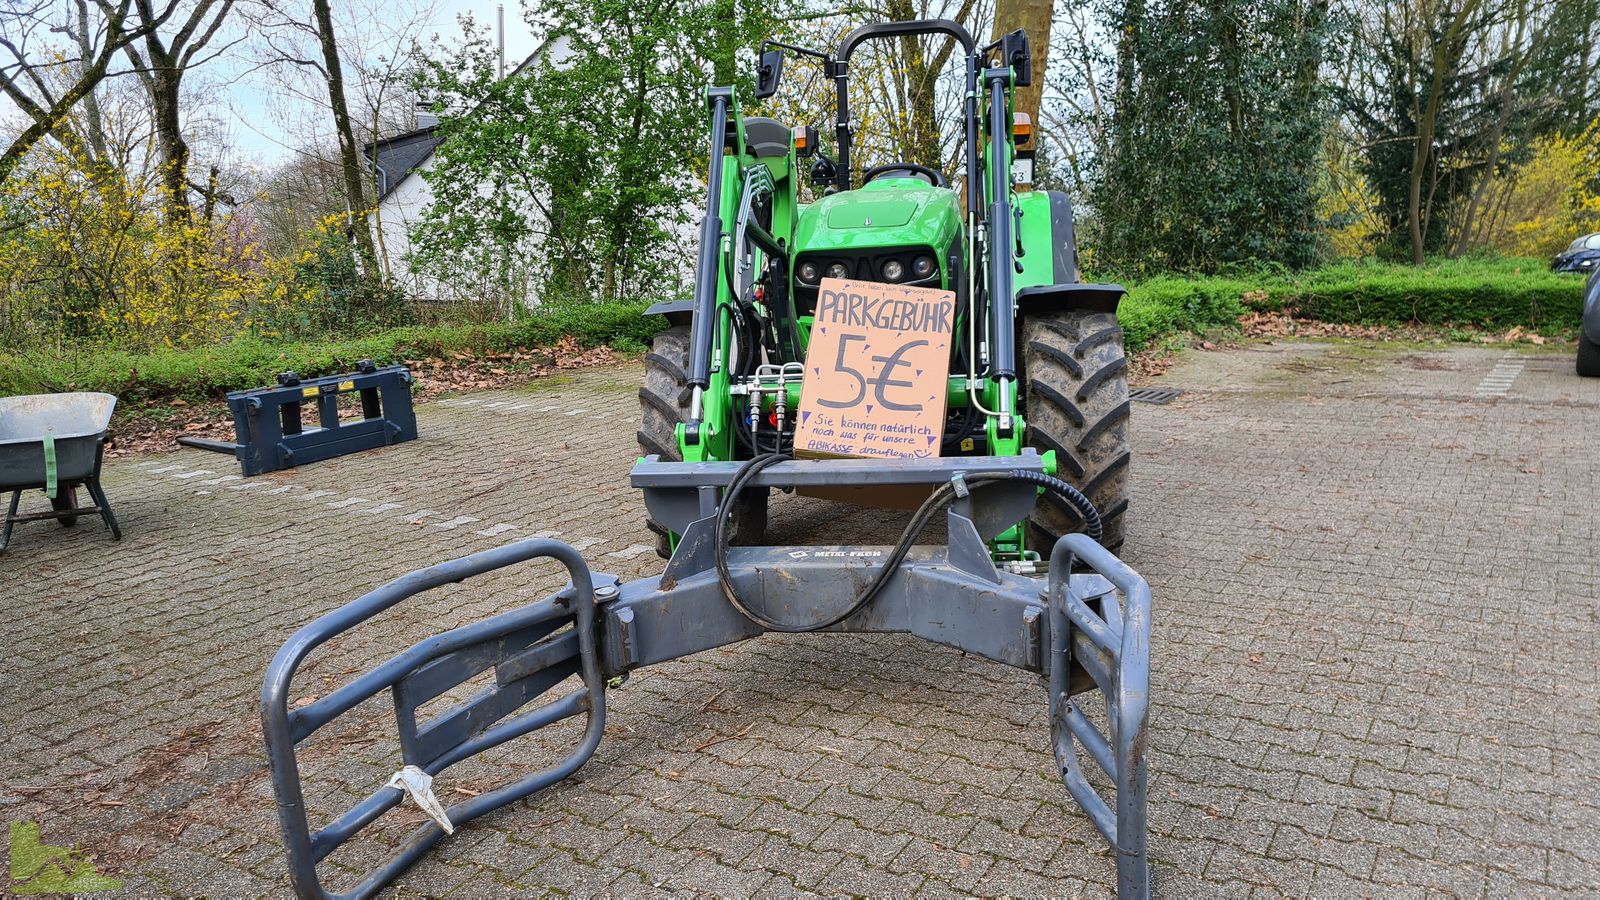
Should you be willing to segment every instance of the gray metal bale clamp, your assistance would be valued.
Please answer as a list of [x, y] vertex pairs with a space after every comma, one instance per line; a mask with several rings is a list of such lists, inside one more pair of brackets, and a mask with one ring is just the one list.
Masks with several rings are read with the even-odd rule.
[[[407, 574], [304, 626], [278, 651], [266, 674], [260, 710], [291, 882], [300, 897], [370, 896], [395, 879], [446, 834], [432, 821], [421, 826], [345, 894], [330, 895], [317, 873], [320, 862], [403, 799], [402, 790], [384, 785], [335, 820], [313, 831], [303, 796], [296, 748], [317, 730], [381, 691], [391, 692], [403, 762], [430, 774], [562, 719], [582, 715], [588, 719], [580, 742], [563, 761], [444, 810], [454, 827], [563, 780], [590, 758], [604, 734], [606, 685], [635, 669], [745, 640], [765, 631], [730, 605], [714, 563], [714, 524], [720, 486], [730, 482], [740, 463], [670, 463], [649, 457], [635, 465], [631, 483], [643, 490], [652, 516], [684, 535], [662, 575], [628, 582], [591, 571], [576, 550], [556, 540], [524, 540]], [[944, 548], [917, 547], [869, 605], [825, 631], [908, 633], [1044, 677], [1055, 762], [1069, 792], [1116, 854], [1119, 896], [1148, 896], [1145, 816], [1150, 594], [1143, 578], [1084, 534], [1064, 536], [1052, 550], [1047, 583], [997, 570], [984, 542], [1028, 514], [1037, 492], [1024, 482], [990, 482], [961, 489], [947, 511], [948, 541]], [[433, 588], [537, 558], [554, 558], [568, 570], [569, 585], [544, 600], [427, 639], [309, 704], [291, 709], [291, 679], [317, 646], [405, 600]], [[730, 547], [726, 553], [732, 582], [740, 594], [787, 621], [821, 621], [845, 609], [887, 551], [874, 547]], [[1043, 471], [1042, 460], [1031, 453], [1023, 456], [900, 460], [808, 460], [781, 463], [755, 475], [750, 487], [937, 484], [991, 472]], [[460, 705], [419, 722], [418, 708], [491, 668], [495, 683]], [[1073, 696], [1098, 687], [1106, 703], [1105, 732], [1084, 713]], [[574, 676], [583, 688], [537, 705], [535, 700]], [[1109, 803], [1091, 781], [1089, 768], [1099, 768], [1114, 794]]]

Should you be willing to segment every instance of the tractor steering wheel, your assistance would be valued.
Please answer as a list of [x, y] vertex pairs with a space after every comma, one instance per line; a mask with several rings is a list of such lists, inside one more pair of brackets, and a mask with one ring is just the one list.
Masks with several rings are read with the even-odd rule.
[[875, 166], [864, 170], [862, 174], [863, 184], [869, 183], [876, 178], [895, 172], [906, 172], [925, 177], [933, 187], [948, 187], [947, 179], [939, 172], [929, 167], [911, 163], [900, 162]]

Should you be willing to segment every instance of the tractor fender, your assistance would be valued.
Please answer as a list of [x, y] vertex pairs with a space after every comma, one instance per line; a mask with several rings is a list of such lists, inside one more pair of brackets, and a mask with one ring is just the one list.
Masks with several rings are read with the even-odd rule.
[[1058, 191], [1035, 191], [1020, 196], [1016, 204], [1020, 212], [1020, 238], [1027, 252], [1018, 259], [1022, 272], [1018, 279], [1020, 286], [1015, 295], [1016, 314], [1019, 319], [1034, 314], [1068, 311], [1115, 312], [1125, 290], [1116, 284], [1080, 284], [1073, 207], [1069, 195]]
[[644, 316], [657, 315], [663, 315], [671, 325], [685, 325], [691, 322], [694, 304], [693, 300], [679, 300], [675, 301], [665, 301], [654, 303], [644, 311]]
[[1106, 312], [1115, 313], [1121, 300], [1126, 294], [1126, 290], [1119, 284], [1097, 284], [1065, 283], [1022, 288], [1016, 295], [1017, 316], [1022, 317], [1042, 313], [1068, 311]]

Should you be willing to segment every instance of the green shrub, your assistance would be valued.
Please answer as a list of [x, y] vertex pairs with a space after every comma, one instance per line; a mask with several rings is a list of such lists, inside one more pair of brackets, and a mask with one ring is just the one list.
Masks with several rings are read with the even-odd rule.
[[1246, 312], [1240, 298], [1251, 287], [1249, 282], [1225, 278], [1186, 279], [1162, 276], [1145, 281], [1132, 287], [1118, 309], [1118, 318], [1124, 332], [1125, 343], [1129, 350], [1140, 350], [1169, 335], [1187, 332], [1201, 332], [1214, 327], [1233, 324]]
[[1577, 327], [1581, 318], [1582, 280], [1574, 276], [1552, 273], [1542, 261], [1511, 258], [1480, 258], [1441, 261], [1421, 267], [1397, 264], [1351, 262], [1320, 268], [1266, 287], [1270, 297], [1250, 303], [1257, 308], [1290, 309], [1303, 316], [1331, 322], [1361, 324], [1415, 324], [1446, 326], [1477, 326], [1500, 329], [1518, 326], [1538, 331], [1561, 332]]
[[60, 354], [37, 350], [0, 356], [0, 395], [95, 389], [118, 394], [127, 405], [178, 400], [195, 401], [218, 398], [226, 392], [268, 385], [277, 373], [292, 369], [304, 378], [348, 371], [362, 358], [383, 365], [460, 353], [487, 353], [554, 344], [569, 334], [585, 347], [609, 345], [623, 349], [639, 349], [662, 325], [660, 318], [643, 316], [645, 304], [627, 303], [564, 308], [553, 312], [536, 314], [514, 324], [402, 327], [343, 341], [276, 343], [246, 337], [198, 348], [137, 353], [109, 350]]
[[1437, 261], [1421, 267], [1370, 261], [1339, 263], [1295, 274], [1279, 268], [1206, 277], [1161, 276], [1129, 284], [1130, 294], [1118, 311], [1130, 349], [1139, 349], [1164, 335], [1196, 331], [1231, 323], [1247, 310], [1287, 313], [1342, 324], [1459, 326], [1507, 329], [1515, 326], [1556, 335], [1577, 328], [1581, 317], [1582, 279], [1550, 272], [1544, 262], [1530, 259], [1489, 257]]

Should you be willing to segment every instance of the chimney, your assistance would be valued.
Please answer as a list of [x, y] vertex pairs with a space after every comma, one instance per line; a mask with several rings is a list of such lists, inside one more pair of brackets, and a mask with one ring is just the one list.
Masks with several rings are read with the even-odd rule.
[[497, 49], [498, 53], [497, 68], [497, 78], [503, 80], [505, 76], [505, 43], [504, 4], [498, 4], [497, 9]]

